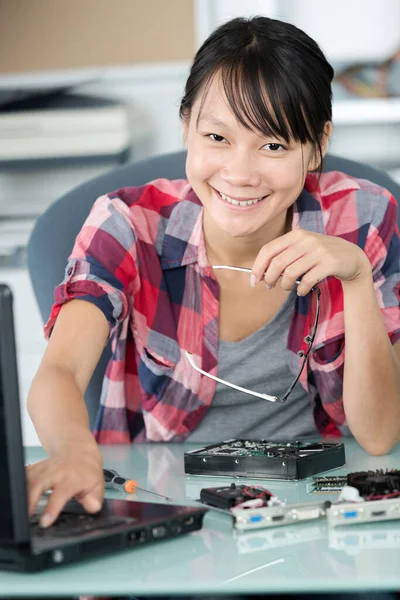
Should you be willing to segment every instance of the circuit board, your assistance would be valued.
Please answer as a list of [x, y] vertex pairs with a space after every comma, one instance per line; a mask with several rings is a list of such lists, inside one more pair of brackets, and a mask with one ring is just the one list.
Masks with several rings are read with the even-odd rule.
[[238, 485], [232, 482], [230, 486], [221, 486], [214, 488], [202, 488], [199, 502], [209, 507], [229, 515], [233, 518], [233, 526], [236, 530], [245, 531], [298, 523], [323, 518], [331, 504], [329, 501], [321, 502], [310, 502], [295, 504], [287, 504], [262, 486], [248, 485]]
[[313, 477], [313, 493], [325, 493], [340, 492], [339, 498], [327, 511], [328, 526], [334, 527], [379, 521], [384, 521], [400, 519], [400, 471], [395, 469], [385, 470], [381, 469], [374, 471], [353, 472], [344, 476], [336, 477]]
[[345, 465], [345, 452], [343, 443], [335, 443], [308, 441], [275, 441], [261, 440], [257, 441], [236, 439], [232, 439], [220, 443], [189, 451], [184, 454], [185, 474], [261, 478], [297, 480]]
[[344, 486], [348, 486], [356, 488], [359, 492], [361, 496], [368, 500], [383, 499], [390, 497], [400, 497], [400, 471], [393, 469], [381, 469], [374, 471], [369, 471], [355, 472], [340, 476], [333, 476], [317, 477], [313, 478], [311, 493], [329, 493], [340, 492]]
[[308, 503], [302, 503], [299, 504], [267, 506], [258, 508], [248, 508], [248, 509], [237, 507], [232, 510], [235, 520], [234, 525], [235, 529], [244, 531], [254, 529], [273, 527], [291, 524], [295, 524], [312, 520], [321, 519], [326, 516], [327, 511], [331, 504], [330, 502]]

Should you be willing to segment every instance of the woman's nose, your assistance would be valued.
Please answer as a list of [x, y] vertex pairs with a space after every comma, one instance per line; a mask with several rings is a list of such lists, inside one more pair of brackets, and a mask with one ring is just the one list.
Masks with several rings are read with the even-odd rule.
[[241, 187], [245, 186], [256, 187], [260, 184], [261, 180], [260, 172], [257, 166], [257, 161], [252, 157], [241, 152], [237, 152], [226, 157], [226, 161], [222, 169], [221, 174], [223, 180], [233, 187]]

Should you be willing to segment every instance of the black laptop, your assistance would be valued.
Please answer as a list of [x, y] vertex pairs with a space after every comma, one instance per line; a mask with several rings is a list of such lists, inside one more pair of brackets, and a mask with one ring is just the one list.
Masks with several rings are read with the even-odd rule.
[[29, 519], [27, 505], [27, 495], [21, 425], [12, 301], [12, 293], [8, 286], [0, 284], [0, 569], [24, 571], [28, 572], [60, 565], [90, 557], [146, 544], [201, 529], [205, 509], [175, 505], [121, 500], [105, 500], [101, 511], [94, 515], [87, 514], [78, 502], [70, 501], [54, 525], [44, 529], [39, 526], [40, 511]]

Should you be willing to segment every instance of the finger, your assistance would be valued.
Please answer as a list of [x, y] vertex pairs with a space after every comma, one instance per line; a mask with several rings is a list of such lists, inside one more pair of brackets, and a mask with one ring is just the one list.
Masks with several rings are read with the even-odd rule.
[[88, 513], [96, 513], [100, 511], [102, 507], [102, 498], [99, 494], [94, 492], [89, 493], [84, 495], [85, 496], [76, 497], [76, 499], [83, 507]]
[[46, 490], [50, 489], [41, 482], [36, 483], [28, 486], [28, 511], [29, 515], [33, 514], [38, 504], [41, 497]]
[[73, 495], [70, 490], [59, 486], [59, 487], [52, 492], [40, 518], [40, 525], [43, 527], [48, 527], [53, 524], [58, 517], [61, 511], [64, 507], [67, 502], [72, 499]]
[[327, 273], [322, 270], [320, 265], [318, 265], [302, 276], [301, 282], [298, 285], [297, 289], [297, 293], [299, 296], [303, 296], [309, 293], [311, 289], [327, 276]]
[[297, 281], [305, 276], [305, 275], [319, 264], [318, 257], [314, 254], [307, 254], [301, 257], [289, 265], [282, 274], [281, 282], [280, 283], [282, 288], [286, 290], [291, 290], [295, 286]]
[[43, 477], [43, 468], [41, 464], [28, 466], [30, 467], [26, 469], [26, 480], [28, 492], [28, 511], [30, 515], [32, 515], [43, 493], [47, 491], [51, 487], [48, 478]]
[[102, 473], [98, 480], [98, 483], [80, 492], [79, 494], [75, 495], [76, 500], [81, 503], [81, 504], [87, 512], [92, 513], [98, 512], [101, 508], [103, 504], [104, 494], [104, 481]]
[[[279, 254], [272, 258], [268, 267], [265, 271], [263, 278], [268, 288], [274, 287], [277, 283], [280, 277], [284, 277], [284, 275], [290, 268], [293, 264], [298, 262], [304, 255], [301, 249], [296, 245], [288, 248]], [[281, 284], [284, 289], [291, 289], [295, 283], [296, 277], [295, 277], [290, 285], [290, 277], [282, 279]]]
[[286, 250], [291, 245], [287, 243], [284, 245], [280, 243], [278, 245], [277, 241], [281, 242], [281, 238], [277, 239], [279, 240], [274, 240], [262, 247], [251, 269], [251, 273], [254, 285], [260, 282], [263, 278], [265, 273], [268, 269], [273, 258]]
[[306, 237], [307, 233], [300, 229], [297, 229], [283, 235], [262, 247], [252, 267], [252, 273], [255, 278], [254, 282], [257, 283], [262, 279], [266, 270], [268, 269], [273, 258], [296, 244], [306, 241]]

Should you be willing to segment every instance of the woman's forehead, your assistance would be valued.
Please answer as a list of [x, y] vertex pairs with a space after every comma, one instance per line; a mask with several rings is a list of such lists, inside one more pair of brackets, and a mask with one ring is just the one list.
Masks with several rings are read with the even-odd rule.
[[201, 88], [194, 104], [198, 110], [198, 115], [203, 114], [203, 112], [210, 113], [214, 111], [217, 104], [219, 108], [231, 111], [231, 107], [229, 105], [228, 98], [226, 93], [224, 84], [220, 75], [216, 74], [205, 82]]

